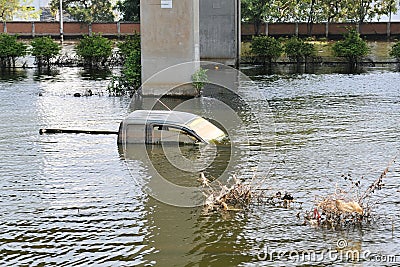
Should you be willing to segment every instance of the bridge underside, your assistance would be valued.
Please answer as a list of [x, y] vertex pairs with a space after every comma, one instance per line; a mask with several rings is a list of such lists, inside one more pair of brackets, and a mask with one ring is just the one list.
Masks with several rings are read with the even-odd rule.
[[[200, 67], [199, 60], [213, 61], [235, 66], [239, 63], [240, 29], [239, 0], [141, 0], [141, 32], [142, 66], [142, 95], [162, 95], [167, 93], [171, 95], [190, 96], [195, 95], [196, 91], [191, 86], [191, 76]], [[198, 62], [191, 64], [185, 64], [185, 68], [176, 68], [180, 71], [172, 73], [165, 69], [187, 62]]]

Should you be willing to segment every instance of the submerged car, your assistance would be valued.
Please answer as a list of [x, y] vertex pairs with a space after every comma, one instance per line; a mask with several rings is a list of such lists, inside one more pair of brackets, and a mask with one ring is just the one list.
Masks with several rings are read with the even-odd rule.
[[120, 123], [118, 134], [118, 143], [136, 143], [157, 144], [175, 142], [186, 144], [206, 143], [204, 144], [221, 142], [227, 136], [222, 130], [209, 121], [197, 115], [185, 112], [175, 111], [147, 110], [136, 110]]

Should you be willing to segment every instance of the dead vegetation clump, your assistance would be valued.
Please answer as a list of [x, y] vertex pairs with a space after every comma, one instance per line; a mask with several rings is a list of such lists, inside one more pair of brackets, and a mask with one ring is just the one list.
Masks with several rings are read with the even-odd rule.
[[[354, 180], [350, 174], [342, 175], [342, 178], [349, 183], [345, 188], [336, 186], [334, 193], [324, 196], [317, 196], [311, 209], [304, 212], [304, 225], [308, 225], [338, 229], [353, 226], [359, 226], [372, 223], [377, 219], [377, 214], [373, 212], [375, 206], [379, 203], [375, 198], [375, 202], [371, 197], [375, 192], [382, 189], [384, 185], [383, 180], [387, 175], [391, 166], [396, 161], [397, 155], [388, 165], [378, 178], [363, 191], [361, 184], [363, 177], [359, 180]], [[272, 189], [262, 189], [258, 187], [261, 185], [254, 185], [253, 180], [247, 183], [243, 183], [234, 174], [227, 182], [228, 185], [223, 185], [217, 181], [212, 185], [202, 172], [199, 179], [201, 183], [204, 197], [204, 207], [205, 211], [242, 211], [251, 204], [256, 205], [268, 205], [275, 207], [292, 208], [292, 203], [300, 204], [294, 208], [302, 209], [303, 202], [295, 201], [293, 196], [286, 192], [283, 194], [279, 191], [271, 195], [267, 195]], [[296, 218], [301, 219], [301, 212], [297, 212]]]
[[256, 205], [268, 205], [289, 208], [294, 201], [294, 197], [290, 194], [286, 192], [283, 194], [279, 191], [270, 196], [266, 194], [272, 190], [268, 189], [262, 189], [258, 188], [258, 185], [254, 185], [252, 181], [248, 183], [244, 183], [241, 181], [234, 175], [227, 181], [227, 185], [224, 185], [217, 181], [213, 186], [202, 172], [199, 177], [199, 181], [202, 186], [204, 198], [204, 207], [205, 211], [241, 211], [251, 204]]
[[209, 180], [205, 176], [202, 172], [199, 179], [201, 183], [203, 188], [203, 194], [205, 197], [204, 208], [208, 211], [219, 210], [232, 211], [236, 211], [243, 210], [244, 207], [250, 203], [252, 197], [252, 193], [251, 186], [243, 183], [234, 176], [232, 178], [233, 182], [230, 186], [224, 185], [218, 182], [216, 187], [211, 185]]
[[377, 202], [370, 199], [373, 193], [379, 190], [384, 186], [383, 181], [389, 171], [390, 166], [395, 162], [397, 155], [388, 165], [376, 180], [362, 193], [361, 181], [365, 178], [362, 177], [359, 181], [354, 181], [350, 174], [341, 176], [350, 183], [347, 189], [336, 188], [333, 194], [321, 197], [316, 197], [314, 207], [304, 215], [304, 224], [307, 224], [315, 226], [321, 226], [331, 228], [341, 228], [351, 226], [359, 226], [370, 223], [376, 220], [376, 214], [372, 211]]
[[[290, 208], [295, 201], [293, 196], [290, 193], [286, 192], [283, 194], [279, 191], [276, 193], [272, 195], [266, 195], [267, 191], [265, 190], [260, 190], [260, 194], [259, 192], [257, 199], [257, 204], [267, 204], [272, 206], [279, 207]], [[299, 202], [300, 207], [302, 203]]]
[[343, 227], [353, 225], [357, 225], [362, 223], [369, 222], [373, 219], [370, 212], [370, 208], [365, 206], [360, 205], [360, 204], [354, 196], [354, 191], [346, 191], [336, 188], [335, 192], [331, 195], [316, 198], [315, 205], [311, 211], [306, 212], [304, 219], [304, 224], [309, 224], [313, 226], [324, 226], [330, 228]]

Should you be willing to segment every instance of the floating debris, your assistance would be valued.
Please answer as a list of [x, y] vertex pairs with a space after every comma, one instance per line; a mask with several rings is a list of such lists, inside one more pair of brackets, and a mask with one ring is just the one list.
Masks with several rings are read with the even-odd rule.
[[368, 207], [363, 207], [354, 198], [348, 197], [348, 194], [337, 189], [335, 193], [331, 195], [316, 199], [315, 207], [310, 211], [307, 212], [304, 217], [304, 225], [308, 224], [314, 226], [324, 226], [329, 228], [344, 227], [348, 225], [357, 225], [363, 222], [370, 222], [372, 218]]
[[360, 193], [361, 187], [361, 182], [364, 178], [362, 176], [361, 180], [354, 181], [350, 173], [346, 175], [342, 175], [343, 179], [351, 183], [348, 190], [336, 188], [333, 194], [322, 197], [317, 197], [313, 208], [304, 215], [304, 225], [321, 226], [332, 228], [341, 228], [349, 226], [358, 226], [364, 224], [370, 223], [376, 219], [372, 208], [378, 203], [371, 203], [370, 198], [375, 191], [381, 190], [384, 185], [383, 182], [383, 178], [385, 178], [389, 171], [390, 166], [394, 163], [397, 157], [397, 156], [390, 161], [388, 165], [378, 178], [368, 187], [363, 194]]
[[[355, 180], [350, 173], [341, 176], [349, 185], [345, 190], [336, 186], [334, 193], [324, 196], [317, 196], [311, 209], [304, 212], [297, 212], [296, 216], [298, 220], [304, 219], [303, 225], [309, 225], [319, 227], [325, 227], [335, 229], [342, 229], [348, 227], [353, 227], [373, 223], [377, 218], [377, 214], [373, 213], [373, 207], [378, 204], [372, 202], [371, 197], [374, 192], [383, 188], [383, 180], [389, 172], [390, 166], [395, 162], [396, 156], [388, 165], [378, 178], [362, 193], [361, 181], [365, 179], [363, 177], [359, 180]], [[204, 209], [207, 211], [241, 211], [246, 209], [250, 205], [268, 205], [275, 207], [302, 209], [303, 202], [297, 201], [289, 192], [275, 191], [271, 194], [273, 190], [269, 188], [260, 188], [260, 184], [253, 184], [254, 177], [250, 182], [244, 183], [234, 175], [227, 182], [228, 185], [223, 185], [217, 181], [212, 183], [201, 173], [199, 179], [203, 189], [204, 199]], [[293, 203], [300, 205], [293, 207]]]
[[203, 194], [205, 198], [204, 207], [206, 211], [213, 211], [217, 210], [230, 211], [241, 211], [251, 204], [257, 205], [264, 204], [274, 206], [278, 206], [286, 208], [290, 207], [294, 201], [294, 197], [286, 191], [283, 196], [280, 191], [270, 196], [265, 193], [271, 189], [262, 189], [256, 188], [249, 183], [244, 183], [241, 181], [234, 175], [228, 180], [228, 185], [223, 185], [217, 181], [217, 186], [212, 186], [209, 180], [205, 177], [204, 173], [200, 173], [199, 181], [203, 188]]
[[217, 188], [211, 186], [210, 182], [202, 172], [199, 179], [204, 189], [203, 193], [205, 197], [204, 208], [208, 211], [216, 210], [235, 211], [241, 211], [245, 206], [249, 204], [252, 196], [251, 189], [249, 185], [244, 184], [234, 176], [232, 177], [234, 182], [232, 186], [223, 185], [220, 183], [216, 183], [218, 184]]
[[[257, 199], [258, 200], [257, 204], [267, 204], [271, 206], [290, 208], [295, 201], [293, 196], [289, 193], [285, 191], [284, 195], [279, 191], [271, 195], [267, 195], [268, 191], [272, 191], [269, 189], [266, 190], [262, 189], [255, 189], [260, 192], [259, 193]], [[302, 203], [300, 202], [296, 202], [300, 204], [300, 209]]]

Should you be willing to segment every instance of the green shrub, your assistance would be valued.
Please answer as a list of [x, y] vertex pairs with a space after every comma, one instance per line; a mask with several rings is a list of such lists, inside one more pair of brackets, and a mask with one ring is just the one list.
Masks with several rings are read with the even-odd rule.
[[283, 49], [282, 45], [279, 41], [272, 37], [266, 36], [255, 36], [257, 37], [253, 37], [251, 44], [251, 50], [253, 54], [261, 59], [264, 64], [268, 63], [271, 64], [271, 62], [277, 60], [275, 59], [279, 58], [283, 51]]
[[393, 57], [397, 59], [397, 61], [400, 61], [400, 41], [396, 43], [392, 46], [390, 53], [389, 53], [391, 57]]
[[141, 54], [140, 50], [133, 50], [124, 60], [124, 65], [121, 71], [120, 76], [113, 76], [112, 80], [108, 87], [109, 94], [112, 96], [117, 96], [128, 95], [132, 96], [141, 86]]
[[192, 80], [192, 84], [193, 86], [196, 90], [198, 96], [200, 96], [202, 90], [207, 82], [209, 81], [208, 78], [207, 73], [206, 75], [207, 69], [200, 68], [191, 76]]
[[122, 71], [122, 77], [124, 81], [124, 85], [127, 90], [131, 92], [138, 89], [140, 87], [141, 83], [141, 55], [140, 50], [135, 50], [134, 52], [130, 53], [128, 57], [125, 60], [125, 62]]
[[24, 56], [27, 54], [27, 45], [21, 42], [17, 42], [17, 36], [13, 35], [4, 34], [0, 34], [0, 66], [3, 67], [15, 67], [15, 64], [16, 58]]
[[106, 38], [105, 38], [100, 35], [94, 35], [92, 36], [84, 36], [75, 47], [76, 52], [79, 57], [83, 60], [83, 65], [91, 67], [100, 67], [100, 64], [104, 66], [107, 61], [112, 54], [112, 42]]
[[337, 42], [333, 44], [332, 48], [334, 56], [338, 57], [342, 57], [346, 58], [351, 65], [357, 65], [360, 59], [368, 54], [370, 50], [367, 44], [367, 42], [362, 39], [359, 34], [356, 30], [351, 30], [344, 35], [345, 39]]
[[285, 44], [285, 52], [289, 59], [297, 62], [298, 63], [302, 60], [307, 60], [308, 58], [315, 57], [316, 53], [315, 46], [311, 43], [307, 43], [303, 40], [296, 37], [292, 37], [292, 38], [288, 40]]
[[31, 45], [32, 46], [31, 53], [35, 58], [36, 59], [36, 63], [40, 69], [44, 62], [47, 66], [50, 66], [50, 60], [58, 55], [59, 55], [61, 48], [59, 44], [54, 41], [49, 37], [37, 37], [32, 40]]
[[139, 34], [135, 34], [133, 35], [128, 37], [122, 42], [118, 43], [119, 53], [120, 54], [122, 58], [127, 58], [132, 52], [136, 51], [140, 51], [141, 47], [140, 42], [140, 36]]
[[136, 34], [135, 35], [128, 37], [122, 42], [117, 45], [119, 49], [119, 53], [122, 58], [123, 66], [121, 72], [119, 76], [113, 76], [112, 80], [108, 87], [109, 94], [112, 96], [117, 96], [128, 95], [132, 96], [141, 86], [141, 56], [140, 35]]

